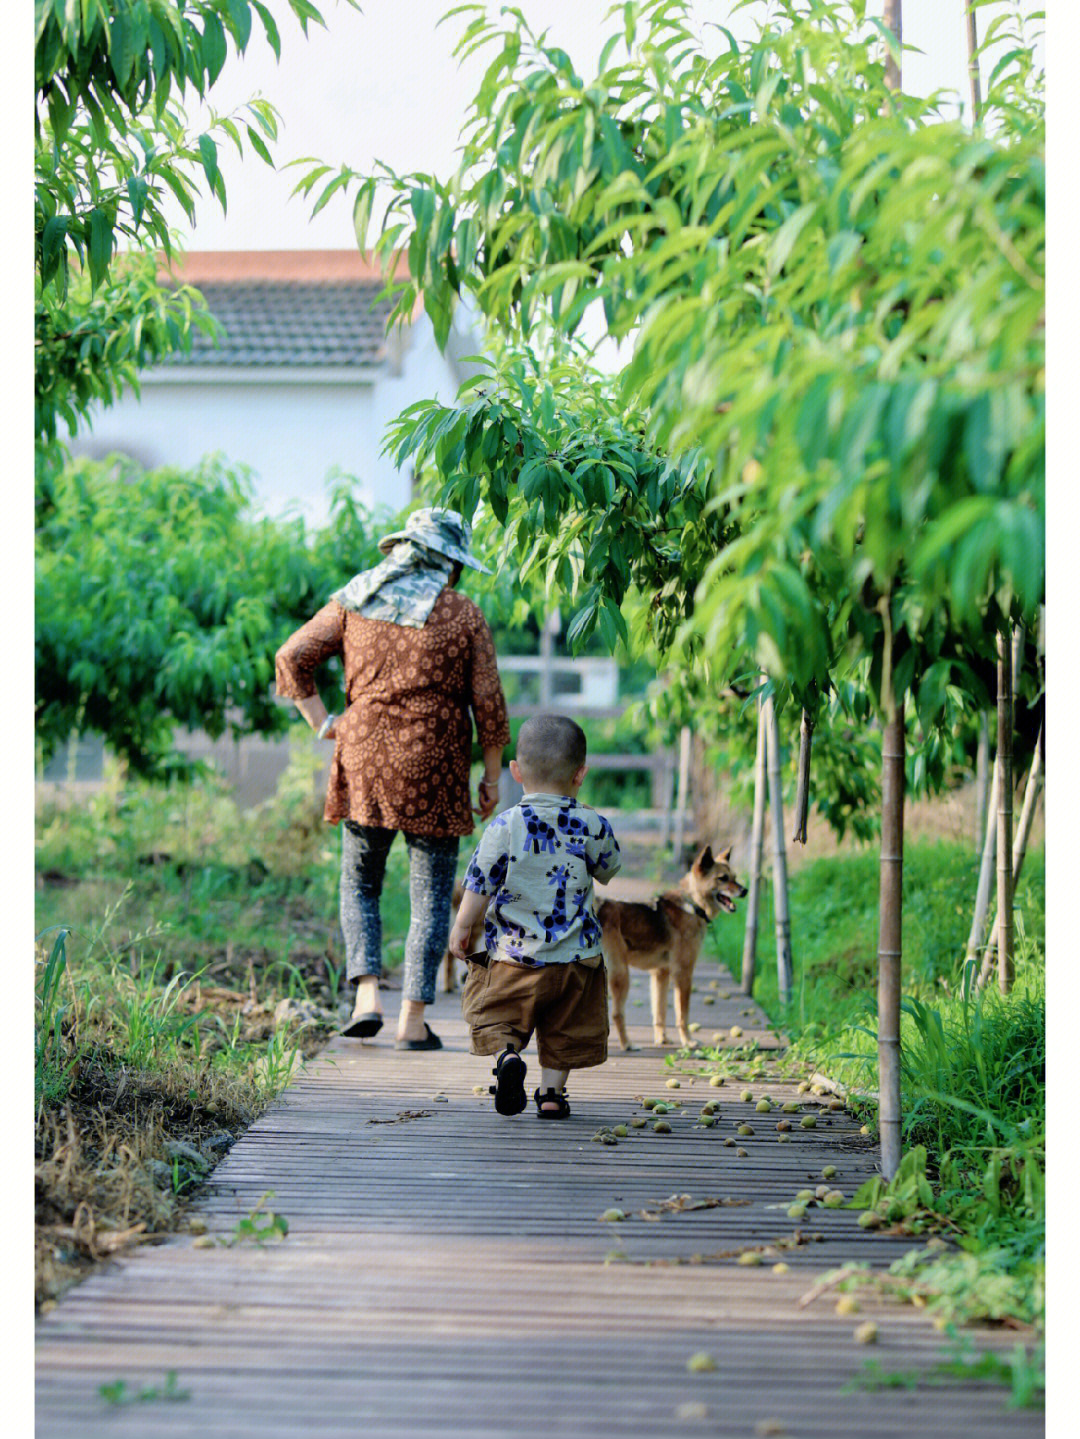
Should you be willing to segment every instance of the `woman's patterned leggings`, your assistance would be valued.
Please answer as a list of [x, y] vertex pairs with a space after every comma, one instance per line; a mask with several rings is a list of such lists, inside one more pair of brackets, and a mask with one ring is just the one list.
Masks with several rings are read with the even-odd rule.
[[[430, 1004], [434, 1001], [437, 969], [446, 949], [450, 925], [451, 898], [460, 840], [455, 836], [440, 838], [404, 833], [408, 851], [410, 882], [410, 921], [405, 950], [402, 999]], [[369, 975], [380, 976], [382, 967], [380, 898], [388, 853], [397, 830], [361, 825], [347, 819], [342, 825], [342, 861], [340, 895], [340, 915], [346, 950], [346, 974], [350, 980]]]

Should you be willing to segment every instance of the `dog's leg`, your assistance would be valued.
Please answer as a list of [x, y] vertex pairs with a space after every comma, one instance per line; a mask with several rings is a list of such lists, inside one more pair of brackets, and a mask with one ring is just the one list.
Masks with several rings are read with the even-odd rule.
[[613, 946], [609, 946], [607, 952], [609, 984], [612, 1003], [612, 1021], [620, 1048], [625, 1051], [631, 1048], [627, 1034], [625, 1020], [625, 1005], [629, 987], [629, 971], [622, 957], [613, 953]]
[[659, 1046], [667, 1045], [666, 1022], [667, 996], [669, 974], [667, 969], [652, 969], [650, 976], [652, 1012], [655, 1044]]
[[675, 974], [674, 997], [675, 1021], [681, 1045], [689, 1047], [693, 1041], [687, 1026], [688, 1022], [692, 975], [676, 969]]

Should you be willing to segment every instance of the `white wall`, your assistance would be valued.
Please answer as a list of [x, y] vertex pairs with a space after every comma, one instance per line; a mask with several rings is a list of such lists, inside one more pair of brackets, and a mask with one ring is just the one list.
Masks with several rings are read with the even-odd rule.
[[385, 364], [371, 380], [321, 384], [312, 370], [291, 384], [260, 377], [240, 382], [209, 377], [177, 379], [148, 371], [141, 377], [141, 398], [127, 392], [113, 407], [93, 412], [91, 428], [70, 443], [71, 453], [101, 456], [116, 450], [130, 455], [147, 467], [170, 465], [187, 469], [214, 451], [255, 471], [257, 505], [269, 515], [298, 510], [311, 524], [323, 524], [328, 511], [327, 474], [335, 466], [358, 478], [363, 502], [399, 510], [411, 499], [411, 474], [397, 471], [389, 457], [379, 455], [387, 422], [413, 401], [428, 397], [451, 401], [458, 385], [448, 361], [439, 352], [426, 316], [415, 325], [397, 375]]

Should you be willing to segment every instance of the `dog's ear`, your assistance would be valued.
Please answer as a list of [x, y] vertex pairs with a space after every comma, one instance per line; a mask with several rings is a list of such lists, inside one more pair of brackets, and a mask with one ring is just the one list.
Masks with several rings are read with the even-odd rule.
[[732, 846], [729, 845], [718, 857], [718, 861], [725, 864], [729, 864], [732, 851]]
[[695, 870], [702, 874], [708, 874], [715, 866], [715, 861], [712, 852], [711, 845], [706, 845], [699, 854], [693, 866]]

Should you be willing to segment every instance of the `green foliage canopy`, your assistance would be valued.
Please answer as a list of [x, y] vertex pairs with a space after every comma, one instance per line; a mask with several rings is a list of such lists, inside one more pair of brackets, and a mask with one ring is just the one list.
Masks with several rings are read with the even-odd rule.
[[[93, 402], [112, 403], [123, 384], [136, 385], [138, 369], [190, 344], [192, 322], [206, 325], [193, 290], [159, 287], [155, 262], [159, 251], [167, 260], [174, 250], [164, 205], [171, 194], [191, 220], [201, 185], [225, 208], [226, 193], [219, 167], [219, 144], [231, 142], [242, 155], [245, 141], [265, 163], [273, 163], [268, 146], [277, 136], [277, 113], [266, 100], [253, 99], [234, 116], [213, 115], [203, 132], [191, 132], [181, 102], [188, 92], [204, 98], [218, 78], [230, 52], [244, 53], [256, 19], [277, 55], [281, 40], [271, 8], [260, 0], [35, 0], [35, 237], [36, 427], [39, 443], [55, 441], [59, 418], [73, 434]], [[309, 0], [286, 0], [303, 29], [323, 18]]]
[[306, 621], [353, 572], [379, 561], [376, 540], [383, 531], [352, 499], [347, 481], [335, 491], [329, 525], [311, 535], [301, 521], [259, 520], [250, 513], [251, 485], [245, 476], [211, 460], [193, 474], [167, 469], [144, 472], [131, 460], [100, 462], [80, 458], [57, 473], [39, 510], [36, 561], [36, 732], [46, 760], [70, 733], [100, 733], [136, 774], [163, 775], [182, 767], [171, 746], [176, 726], [211, 734], [283, 733], [293, 709], [273, 701], [274, 652], [292, 630]]
[[[363, 246], [377, 195], [390, 193], [376, 249], [407, 252], [411, 279], [399, 286], [399, 315], [420, 295], [442, 341], [455, 303], [467, 293], [508, 340], [498, 369], [453, 406], [415, 405], [391, 433], [393, 451], [431, 465], [442, 481], [441, 498], [471, 511], [482, 497], [507, 528], [506, 554], [571, 588], [581, 637], [598, 623], [615, 639], [627, 590], [640, 584], [677, 623], [685, 661], [711, 686], [762, 667], [813, 711], [832, 684], [865, 672], [880, 708], [912, 690], [927, 724], [942, 716], [951, 691], [982, 694], [971, 660], [985, 652], [987, 631], [1035, 614], [1044, 594], [1043, 133], [1038, 82], [1023, 33], [995, 73], [977, 132], [943, 120], [935, 104], [886, 89], [880, 29], [861, 0], [778, 0], [753, 43], [709, 55], [677, 0], [647, 0], [612, 11], [619, 18], [590, 83], [511, 6], [501, 29], [480, 4], [457, 7], [470, 17], [457, 51], [496, 49], [473, 106], [459, 173], [445, 183], [424, 175], [355, 177], [354, 220]], [[537, 385], [523, 350], [546, 331], [572, 336], [592, 302], [602, 305], [609, 333], [633, 346], [605, 404], [573, 364], [554, 364]], [[675, 631], [666, 623], [654, 635], [665, 646]]]

